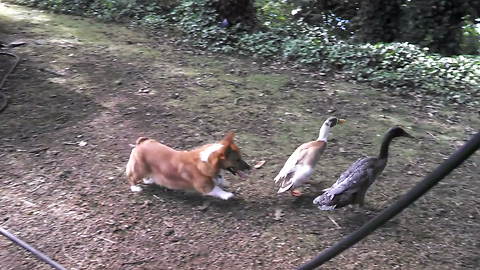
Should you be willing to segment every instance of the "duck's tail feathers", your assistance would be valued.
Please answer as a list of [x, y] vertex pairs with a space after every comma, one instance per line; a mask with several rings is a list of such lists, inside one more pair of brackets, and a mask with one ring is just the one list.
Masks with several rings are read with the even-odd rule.
[[282, 193], [289, 190], [293, 187], [293, 181], [290, 180], [288, 181], [283, 182], [277, 193]]
[[337, 205], [331, 205], [332, 201], [333, 200], [335, 196], [334, 194], [330, 194], [327, 189], [327, 192], [326, 192], [321, 195], [317, 197], [313, 200], [313, 204], [317, 205], [320, 210], [334, 210], [336, 206]]
[[275, 183], [283, 179], [290, 178], [292, 177], [294, 173], [298, 170], [299, 166], [297, 165], [290, 168], [283, 168], [275, 178], [274, 177]]
[[292, 170], [288, 170], [282, 169], [274, 179], [275, 183], [279, 182], [279, 181], [288, 177]]
[[335, 210], [336, 206], [337, 205], [329, 206], [322, 205], [318, 206], [318, 210], [319, 209], [323, 211], [331, 211]]

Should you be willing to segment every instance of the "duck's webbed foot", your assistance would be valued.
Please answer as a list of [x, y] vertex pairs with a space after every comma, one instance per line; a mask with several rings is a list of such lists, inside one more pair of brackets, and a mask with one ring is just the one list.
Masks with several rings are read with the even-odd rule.
[[303, 195], [302, 191], [299, 189], [292, 189], [290, 192], [292, 196], [297, 197], [299, 197]]

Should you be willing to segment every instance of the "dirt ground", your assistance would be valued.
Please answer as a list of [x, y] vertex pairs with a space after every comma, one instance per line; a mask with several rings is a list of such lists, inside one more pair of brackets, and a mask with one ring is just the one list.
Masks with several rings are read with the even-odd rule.
[[[189, 48], [164, 32], [153, 36], [118, 25], [97, 23], [91, 20], [54, 14], [0, 3], [0, 40], [4, 42], [25, 41], [25, 45], [9, 50], [23, 59], [2, 90], [11, 100], [0, 119], [0, 225], [48, 255], [69, 269], [291, 269], [308, 260], [361, 225], [397, 199], [479, 129], [479, 108], [441, 104], [426, 96], [396, 96], [384, 91], [348, 82], [339, 75], [325, 75], [280, 64], [215, 55]], [[480, 269], [480, 263], [480, 159], [478, 153], [416, 203], [369, 237], [325, 265], [324, 269]], [[220, 139], [227, 130], [233, 130], [248, 162], [267, 161], [264, 166], [253, 171], [245, 182], [227, 174], [236, 199], [226, 201], [155, 187], [147, 188], [142, 194], [132, 194], [129, 190], [123, 172], [132, 144], [138, 136], [149, 136], [176, 148], [186, 149]], [[415, 136], [415, 140], [402, 138], [393, 142], [388, 167], [367, 194], [367, 211], [346, 208], [333, 212], [321, 212], [310, 202], [358, 157], [377, 154], [382, 134], [392, 125], [403, 125]], [[328, 147], [314, 174], [315, 183], [306, 187], [302, 198], [276, 194], [273, 178], [297, 145], [315, 138], [323, 121], [331, 114], [347, 119], [347, 124], [333, 128]], [[50, 269], [31, 255], [0, 236], [0, 270]], [[4, 72], [11, 62], [9, 58], [0, 56], [0, 72]]]

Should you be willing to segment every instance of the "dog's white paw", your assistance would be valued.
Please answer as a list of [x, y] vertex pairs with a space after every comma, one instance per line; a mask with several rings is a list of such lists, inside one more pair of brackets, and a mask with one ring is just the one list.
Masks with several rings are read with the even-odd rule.
[[227, 200], [233, 197], [234, 195], [234, 194], [230, 192], [226, 192], [221, 195], [220, 196], [221, 199], [226, 200]]
[[141, 192], [142, 190], [143, 189], [139, 186], [137, 185], [133, 185], [131, 186], [130, 187], [131, 191], [134, 192]]
[[227, 200], [233, 197], [234, 195], [233, 193], [222, 190], [219, 186], [214, 186], [214, 188], [210, 192], [205, 195], [207, 195], [219, 198], [225, 200]]
[[153, 178], [149, 177], [150, 178], [143, 178], [143, 183], [148, 185], [156, 183], [155, 182], [155, 180]]

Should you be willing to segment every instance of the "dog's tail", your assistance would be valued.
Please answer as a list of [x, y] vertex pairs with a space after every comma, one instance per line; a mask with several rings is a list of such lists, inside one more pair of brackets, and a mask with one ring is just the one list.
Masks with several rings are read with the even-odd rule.
[[144, 137], [139, 137], [136, 141], [136, 145], [138, 145], [145, 141], [149, 139], [150, 138]]

